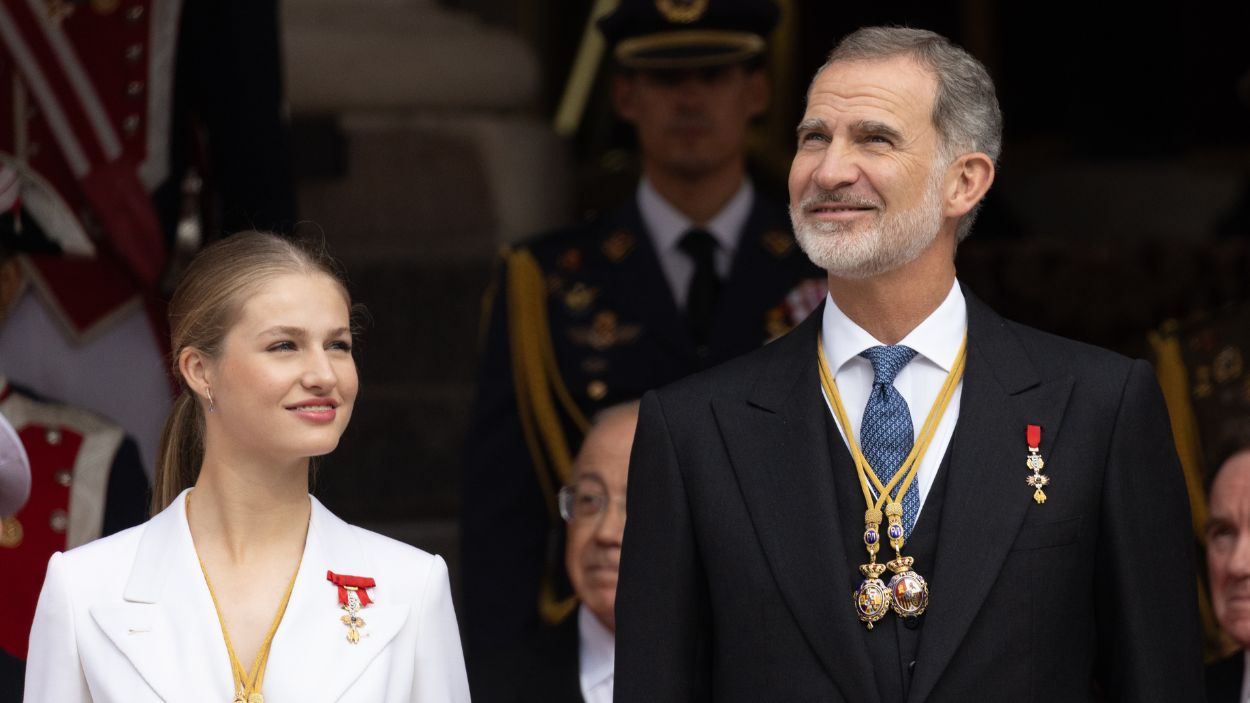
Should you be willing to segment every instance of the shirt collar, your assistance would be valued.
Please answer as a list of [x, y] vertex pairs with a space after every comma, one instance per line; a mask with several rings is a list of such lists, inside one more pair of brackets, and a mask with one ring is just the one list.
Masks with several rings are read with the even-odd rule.
[[[658, 252], [676, 249], [683, 235], [696, 224], [679, 211], [661, 196], [645, 176], [638, 182], [637, 199], [642, 220], [648, 231]], [[736, 248], [738, 238], [744, 227], [749, 216], [754, 198], [754, 188], [750, 179], [744, 178], [738, 190], [723, 208], [701, 227], [713, 235], [721, 248], [727, 252], [733, 252]]]
[[589, 609], [582, 605], [578, 610], [579, 652], [579, 671], [582, 690], [589, 690], [611, 677], [614, 671], [615, 638], [613, 633], [607, 629]]
[[[967, 311], [966, 302], [957, 280], [942, 303], [924, 320], [899, 342], [946, 371], [952, 368], [965, 335], [967, 324]], [[849, 361], [855, 358], [865, 349], [883, 344], [848, 317], [838, 308], [831, 296], [827, 294], [822, 323], [822, 332], [826, 360], [834, 376]]]

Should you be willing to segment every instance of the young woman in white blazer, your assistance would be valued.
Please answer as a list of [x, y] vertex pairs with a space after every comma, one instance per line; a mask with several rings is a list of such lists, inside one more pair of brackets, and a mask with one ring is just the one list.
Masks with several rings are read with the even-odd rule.
[[165, 428], [154, 502], [161, 512], [144, 525], [52, 557], [31, 634], [25, 696], [27, 703], [146, 702], [193, 703], [444, 702], [469, 700], [462, 653], [445, 564], [441, 558], [342, 522], [308, 494], [310, 458], [333, 451], [350, 418], [359, 383], [351, 353], [351, 302], [336, 265], [324, 253], [270, 234], [244, 232], [207, 247], [189, 267], [169, 306], [174, 371], [182, 390]]

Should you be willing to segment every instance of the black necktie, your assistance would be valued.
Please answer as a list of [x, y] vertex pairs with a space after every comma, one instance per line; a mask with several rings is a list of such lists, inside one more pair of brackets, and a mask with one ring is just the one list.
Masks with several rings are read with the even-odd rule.
[[694, 273], [690, 281], [686, 303], [686, 316], [693, 339], [697, 345], [703, 346], [708, 343], [715, 304], [721, 287], [721, 282], [716, 272], [714, 258], [717, 243], [713, 236], [705, 230], [695, 228], [686, 232], [679, 243], [679, 248], [694, 262]]

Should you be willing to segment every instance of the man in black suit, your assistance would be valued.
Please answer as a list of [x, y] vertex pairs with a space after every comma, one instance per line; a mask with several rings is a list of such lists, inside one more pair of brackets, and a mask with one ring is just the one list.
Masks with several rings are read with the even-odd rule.
[[805, 294], [817, 287], [816, 302], [823, 296], [823, 274], [802, 255], [790, 232], [784, 207], [762, 196], [746, 172], [746, 139], [749, 123], [766, 109], [770, 91], [762, 60], [766, 36], [779, 17], [774, 0], [703, 0], [694, 3], [626, 0], [599, 24], [614, 61], [613, 96], [618, 115], [636, 129], [643, 172], [635, 196], [618, 208], [584, 223], [530, 239], [505, 254], [494, 290], [464, 462], [462, 529], [463, 618], [470, 670], [482, 654], [510, 649], [540, 626], [562, 621], [574, 607], [561, 573], [563, 525], [557, 511], [555, 491], [570, 480], [570, 466], [591, 417], [600, 410], [756, 348], [794, 326], [814, 305]]
[[747, 356], [645, 396], [633, 456], [617, 609], [616, 701], [683, 701], [1185, 701], [1201, 699], [1202, 675], [1187, 501], [1162, 399], [1148, 364], [1006, 322], [957, 283], [953, 255], [992, 179], [1001, 142], [1001, 119], [992, 82], [980, 62], [935, 33], [904, 28], [867, 28], [842, 40], [810, 86], [790, 177], [791, 215], [799, 243], [828, 274], [829, 295], [822, 308], [790, 334]]
[[1207, 697], [1211, 703], [1244, 703], [1250, 693], [1250, 680], [1245, 677], [1247, 650], [1250, 646], [1250, 449], [1241, 448], [1220, 465], [1209, 489], [1209, 515], [1206, 530], [1207, 562], [1213, 609], [1221, 630], [1241, 647], [1237, 652], [1208, 666], [1206, 671]]

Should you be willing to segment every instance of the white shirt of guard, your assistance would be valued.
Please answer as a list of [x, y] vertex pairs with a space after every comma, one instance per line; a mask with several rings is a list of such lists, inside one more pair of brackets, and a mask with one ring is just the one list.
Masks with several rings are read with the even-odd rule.
[[[912, 419], [914, 439], [921, 429], [956, 358], [967, 329], [967, 307], [959, 285], [956, 281], [944, 302], [899, 343], [916, 351], [917, 356], [899, 372], [893, 384], [908, 405]], [[855, 437], [858, 441], [864, 410], [873, 385], [874, 374], [871, 362], [859, 355], [863, 350], [883, 344], [845, 315], [828, 295], [822, 321], [822, 331], [826, 362], [832, 372]], [[955, 390], [918, 469], [917, 478], [921, 511], [951, 439], [958, 417], [963, 384], [962, 379]], [[834, 419], [845, 443], [845, 429]]]
[[590, 610], [583, 606], [578, 609], [579, 653], [579, 672], [580, 686], [585, 703], [612, 703], [614, 682], [614, 657], [615, 647], [614, 634], [606, 628]]
[[637, 198], [642, 221], [648, 232], [678, 309], [684, 309], [690, 281], [694, 274], [694, 262], [679, 247], [682, 237], [693, 227], [699, 226], [710, 233], [718, 243], [713, 260], [721, 280], [728, 278], [739, 239], [750, 215], [754, 199], [754, 188], [752, 182], [745, 178], [736, 193], [718, 213], [705, 224], [697, 225], [670, 204], [656, 190], [644, 176], [638, 185]]
[[[230, 664], [219, 621], [198, 560], [186, 518], [185, 491], [170, 506], [145, 524], [52, 556], [32, 627], [25, 691], [25, 703], [224, 703], [234, 698]], [[311, 703], [468, 703], [469, 693], [446, 567], [441, 558], [341, 521], [311, 496], [312, 507], [307, 538], [288, 606], [274, 637], [262, 692], [268, 701]], [[373, 603], [360, 612], [365, 621], [358, 644], [348, 643], [336, 586], [327, 580], [327, 571], [374, 578], [378, 586], [369, 590]]]

